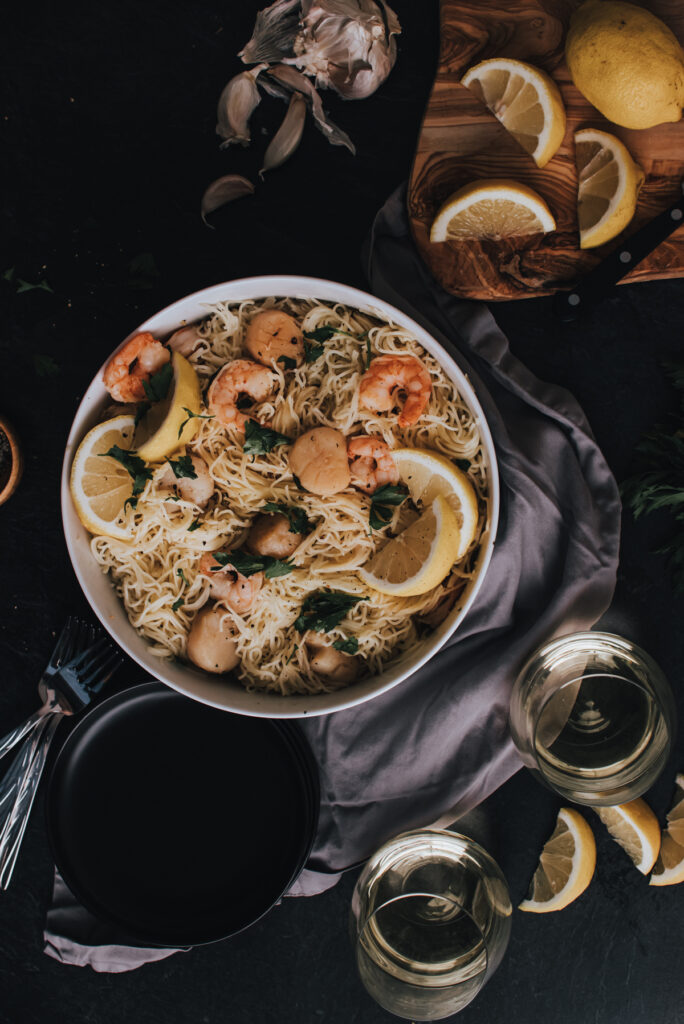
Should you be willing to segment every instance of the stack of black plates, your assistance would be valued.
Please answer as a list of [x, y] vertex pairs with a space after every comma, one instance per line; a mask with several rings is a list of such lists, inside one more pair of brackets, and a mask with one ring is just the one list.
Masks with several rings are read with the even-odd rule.
[[54, 764], [50, 778], [47, 805], [49, 835], [57, 866], [74, 895], [90, 911], [133, 944], [178, 947], [214, 941], [234, 934], [256, 921], [291, 887], [307, 860], [316, 831], [319, 805], [318, 773], [309, 748], [297, 726], [288, 721], [238, 716], [193, 701], [155, 682], [117, 693], [84, 716], [69, 734]]

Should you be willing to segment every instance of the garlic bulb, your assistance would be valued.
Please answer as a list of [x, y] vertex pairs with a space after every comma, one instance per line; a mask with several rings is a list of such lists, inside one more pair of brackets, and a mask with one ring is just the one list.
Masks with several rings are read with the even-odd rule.
[[237, 141], [244, 146], [250, 144], [249, 118], [260, 101], [260, 95], [256, 84], [256, 80], [261, 71], [269, 65], [262, 63], [256, 67], [235, 76], [225, 86], [218, 101], [216, 133], [224, 140], [221, 144], [222, 149]]
[[291, 0], [277, 0], [269, 7], [258, 14], [252, 38], [239, 55], [245, 63], [264, 62], [293, 64], [315, 79], [318, 87], [331, 88], [347, 99], [360, 99], [371, 95], [388, 76], [396, 60], [396, 36], [401, 30], [398, 19], [385, 0], [300, 0], [301, 10], [298, 26], [295, 26], [295, 3]]

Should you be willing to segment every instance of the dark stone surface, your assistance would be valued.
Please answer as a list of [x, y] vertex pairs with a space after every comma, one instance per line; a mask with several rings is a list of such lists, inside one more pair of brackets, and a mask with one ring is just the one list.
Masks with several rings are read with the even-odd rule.
[[[255, 114], [252, 150], [219, 152], [214, 131], [214, 104], [226, 80], [240, 68], [235, 53], [248, 38], [257, 3], [121, 2], [17, 5], [4, 32], [2, 132], [8, 179], [2, 194], [2, 272], [11, 267], [25, 281], [47, 280], [55, 293], [17, 290], [2, 281], [3, 329], [0, 333], [0, 411], [14, 421], [25, 446], [26, 469], [21, 488], [0, 513], [2, 555], [0, 732], [30, 713], [37, 704], [33, 688], [67, 612], [88, 612], [67, 558], [61, 532], [58, 495], [61, 453], [79, 397], [104, 357], [135, 324], [180, 295], [229, 278], [279, 271], [312, 274], [364, 287], [358, 252], [376, 209], [407, 174], [438, 48], [436, 4], [395, 2], [404, 29], [396, 71], [375, 97], [358, 104], [324, 96], [331, 114], [355, 139], [358, 156], [333, 148], [310, 126], [297, 154], [249, 198], [215, 216], [216, 231], [203, 227], [198, 214], [201, 192], [214, 177], [234, 170], [253, 175], [282, 108], [272, 100]], [[11, 1024], [115, 1024], [121, 1021], [208, 1024], [354, 1024], [391, 1020], [366, 995], [354, 973], [345, 927], [353, 876], [319, 898], [286, 901], [262, 922], [235, 940], [192, 951], [123, 976], [97, 976], [89, 970], [60, 966], [42, 954], [42, 926], [51, 886], [51, 862], [39, 807], [35, 809], [11, 888], [0, 896], [0, 1022]], [[670, 1024], [684, 1020], [681, 946], [684, 888], [651, 890], [593, 817], [598, 841], [598, 872], [587, 893], [563, 913], [541, 917], [516, 913], [509, 955], [487, 989], [460, 1017], [464, 1024], [512, 1019], [521, 1024]], [[618, 480], [625, 475], [638, 437], [676, 406], [660, 364], [681, 351], [684, 305], [683, 284], [676, 280], [624, 288], [581, 326], [558, 327], [546, 299], [503, 305], [494, 310], [516, 353], [542, 377], [566, 385], [581, 401]], [[641, 642], [661, 663], [682, 702], [682, 599], [675, 597], [662, 557], [652, 553], [669, 526], [663, 518], [636, 524], [625, 514], [620, 580], [607, 624]], [[498, 834], [494, 851], [509, 881], [515, 903], [521, 899], [558, 809], [558, 800], [521, 773], [489, 801]], [[669, 768], [648, 798], [662, 816], [671, 798], [674, 769], [684, 764], [682, 740]], [[47, 355], [58, 365], [55, 376], [36, 375]], [[143, 676], [129, 664], [130, 682]]]

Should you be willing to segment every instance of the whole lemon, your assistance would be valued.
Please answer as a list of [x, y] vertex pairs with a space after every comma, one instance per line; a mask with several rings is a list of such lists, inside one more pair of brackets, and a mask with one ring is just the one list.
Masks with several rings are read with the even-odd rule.
[[665, 122], [675, 122], [681, 120], [684, 103], [684, 51], [670, 29], [652, 13], [632, 4], [615, 0], [586, 0], [573, 15], [566, 41], [566, 60], [574, 83], [587, 99], [610, 121], [628, 128], [643, 129]]

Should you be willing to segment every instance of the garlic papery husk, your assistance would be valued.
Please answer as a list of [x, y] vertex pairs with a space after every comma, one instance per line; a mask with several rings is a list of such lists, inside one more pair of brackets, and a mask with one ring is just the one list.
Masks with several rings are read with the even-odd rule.
[[215, 180], [206, 189], [201, 202], [201, 216], [207, 226], [212, 227], [206, 219], [207, 215], [229, 202], [254, 192], [254, 185], [245, 178], [239, 175], [227, 175]]
[[321, 98], [311, 81], [293, 67], [285, 64], [280, 64], [270, 68], [267, 73], [261, 78], [260, 82], [264, 89], [274, 95], [283, 97], [294, 91], [302, 93], [311, 105], [312, 113], [318, 127], [332, 145], [342, 145], [347, 147], [354, 156], [356, 149], [348, 135], [329, 119], [323, 108]]
[[281, 125], [267, 148], [264, 159], [264, 164], [259, 173], [262, 179], [265, 172], [279, 167], [289, 158], [299, 145], [303, 132], [307, 106], [306, 101], [301, 93], [295, 91], [291, 96], [287, 112]]
[[300, 30], [301, 0], [277, 0], [272, 5], [257, 14], [252, 38], [238, 55], [246, 65], [264, 61], [271, 63], [279, 62], [285, 57], [292, 57], [294, 41]]
[[294, 42], [295, 59], [286, 58], [307, 74], [315, 77], [317, 86], [333, 89], [346, 99], [360, 99], [371, 95], [388, 76], [396, 60], [396, 36], [401, 30], [398, 19], [385, 0], [380, 0], [380, 5], [373, 0], [302, 0], [301, 30]]
[[218, 102], [216, 132], [224, 140], [221, 144], [222, 149], [237, 141], [245, 147], [251, 140], [249, 125], [249, 120], [254, 110], [260, 101], [260, 96], [256, 83], [257, 76], [269, 65], [262, 63], [248, 71], [241, 72], [230, 80], [223, 90]]

